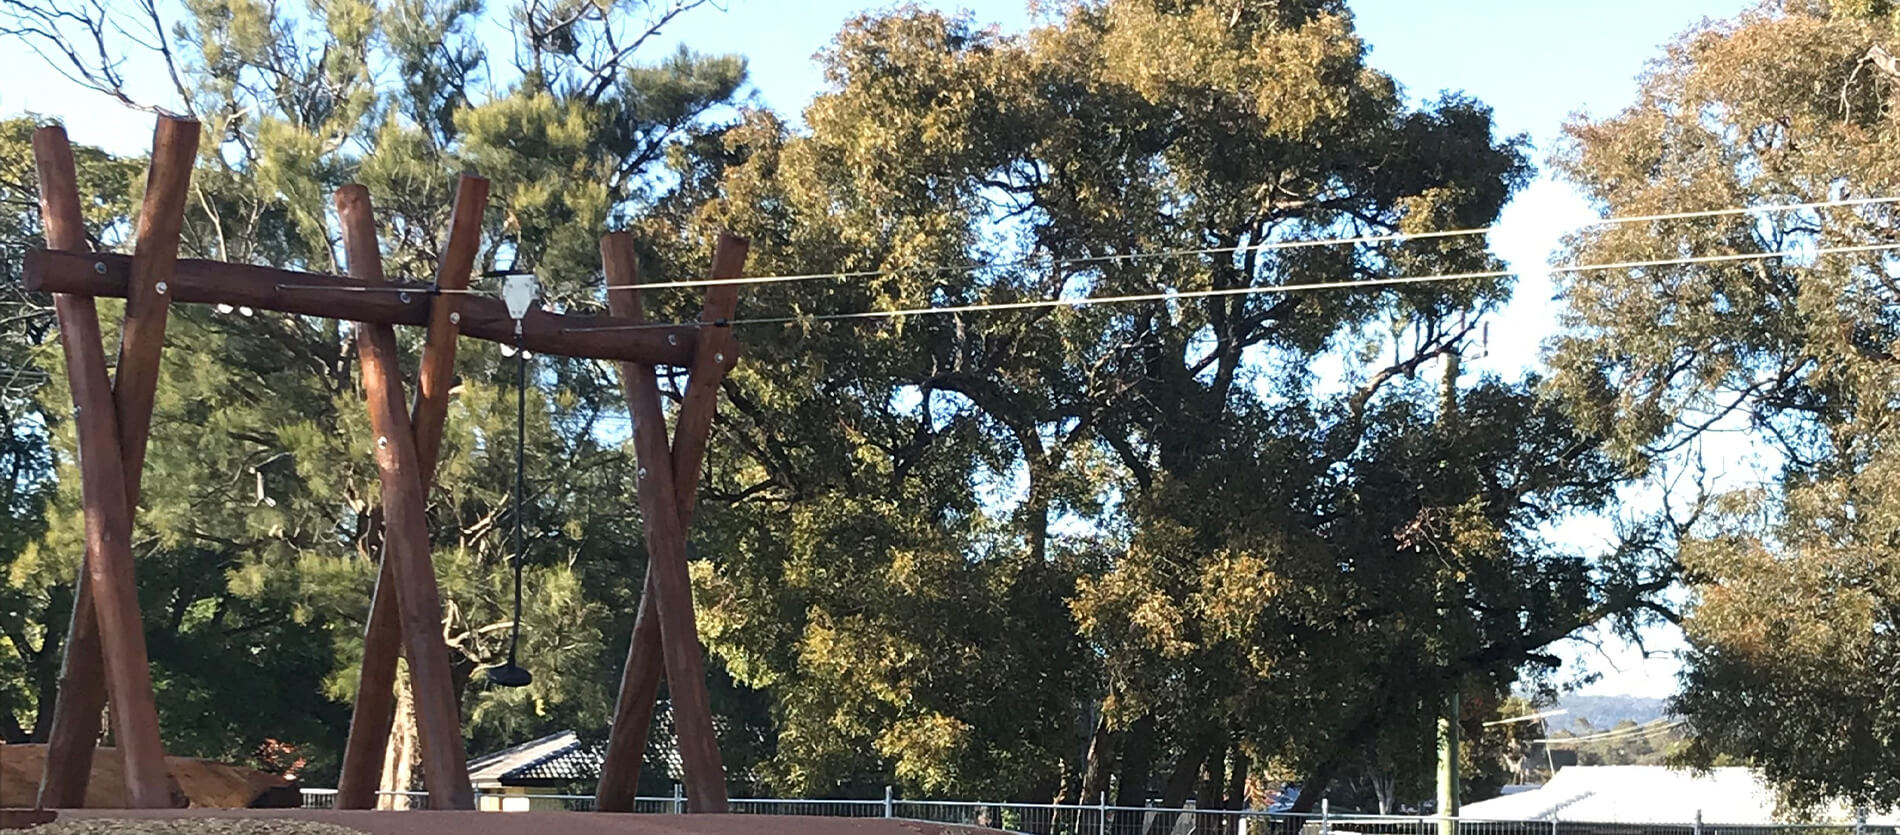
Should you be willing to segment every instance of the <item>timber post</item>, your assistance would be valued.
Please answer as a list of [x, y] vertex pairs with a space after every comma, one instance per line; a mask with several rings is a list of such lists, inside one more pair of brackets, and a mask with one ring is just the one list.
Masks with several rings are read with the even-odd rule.
[[[649, 537], [649, 564], [596, 793], [596, 810], [631, 812], [662, 672], [672, 677], [661, 607], [663, 595], [655, 578], [659, 560]], [[661, 459], [671, 472], [671, 495], [682, 537], [678, 559], [684, 568], [683, 531], [690, 525], [719, 386], [737, 359], [738, 347], [724, 323], [736, 309], [737, 285], [717, 284], [709, 286], [701, 316], [702, 325], [669, 456]], [[674, 723], [682, 729], [681, 757], [693, 811], [725, 811], [728, 796], [709, 719], [703, 732], [707, 750], [688, 752], [676, 686]], [[612, 289], [637, 285], [637, 267], [631, 237], [623, 232], [608, 235], [600, 241], [611, 313], [637, 322], [644, 319], [637, 291]], [[658, 418], [658, 392], [651, 368], [624, 362], [621, 367], [630, 412], [634, 417], [637, 447], [642, 426], [660, 436], [658, 446], [664, 450], [665, 421]], [[749, 242], [735, 235], [722, 234], [715, 251], [712, 272], [713, 279], [736, 278], [743, 269]], [[656, 467], [648, 463], [647, 447], [640, 448], [642, 514], [650, 514], [646, 498]], [[696, 630], [688, 634], [693, 651], [699, 650]], [[716, 790], [716, 800], [696, 799]], [[707, 771], [717, 771], [717, 783], [705, 776]], [[646, 524], [650, 535], [655, 521], [648, 515]], [[696, 674], [703, 689], [703, 667]], [[652, 403], [646, 402], [650, 385]]]
[[[410, 419], [424, 498], [433, 481], [447, 411], [456, 351], [461, 293], [468, 285], [480, 244], [482, 216], [486, 208], [488, 181], [466, 174], [458, 179], [448, 241], [438, 263], [435, 287], [448, 293], [433, 295], [418, 378], [417, 395]], [[371, 809], [376, 805], [386, 744], [393, 724], [396, 701], [394, 685], [402, 642], [395, 570], [385, 547], [366, 629], [357, 692], [334, 805], [340, 809]]]
[[[76, 304], [72, 296], [56, 295], [56, 306], [73, 394], [79, 440], [87, 551], [75, 593], [74, 612], [38, 803], [42, 806], [83, 806], [99, 728], [99, 705], [108, 703], [124, 765], [127, 804], [140, 809], [179, 805], [164, 761], [130, 545], [169, 305], [168, 285], [177, 256], [185, 202], [200, 135], [199, 122], [162, 115], [158, 120], [125, 293], [127, 301], [115, 378], [107, 382], [96, 308], [91, 299]], [[78, 252], [87, 249], [71, 151], [63, 130], [51, 126], [35, 132], [34, 144], [49, 245]]]
[[[200, 126], [188, 120], [161, 116], [132, 255], [89, 252], [71, 149], [61, 128], [42, 128], [33, 139], [49, 248], [27, 253], [24, 286], [53, 293], [75, 408], [86, 544], [39, 799], [40, 806], [83, 806], [102, 709], [107, 704], [125, 764], [127, 798], [133, 806], [171, 806], [181, 799], [166, 771], [138, 601], [130, 544], [169, 305], [201, 302], [354, 322], [386, 524], [383, 553], [338, 799], [344, 809], [373, 806], [382, 745], [390, 726], [396, 656], [409, 658], [431, 807], [473, 809], [454, 680], [441, 630], [442, 604], [431, 558], [426, 509], [451, 389], [456, 342], [462, 334], [554, 355], [621, 362], [634, 426], [650, 570], [620, 691], [600, 807], [630, 806], [661, 676], [670, 680], [691, 812], [726, 811], [728, 802], [694, 618], [685, 546], [720, 385], [740, 353], [729, 326], [738, 293], [732, 284], [710, 285], [699, 322], [676, 325], [646, 323], [633, 290], [609, 291], [610, 314], [590, 316], [535, 309], [517, 322], [499, 299], [464, 294], [479, 248], [487, 182], [471, 176], [460, 179], [449, 239], [431, 286], [386, 282], [368, 192], [356, 185], [335, 195], [351, 277], [177, 257]], [[414, 412], [406, 409], [394, 325], [428, 326]], [[116, 380], [109, 378], [94, 298], [128, 299]], [[657, 382], [658, 364], [689, 369], [675, 436], [669, 440]], [[610, 286], [630, 286], [636, 276], [631, 240], [622, 232], [601, 242]], [[714, 256], [713, 279], [737, 278], [746, 259], [746, 240], [722, 233]]]
[[[365, 392], [369, 405], [384, 513], [384, 555], [394, 567], [397, 607], [404, 652], [410, 664], [424, 771], [430, 806], [439, 809], [474, 809], [474, 797], [468, 778], [457, 697], [447, 646], [441, 635], [441, 603], [431, 558], [426, 516], [426, 496], [417, 461], [414, 435], [402, 389], [394, 330], [388, 325], [362, 324], [356, 331]], [[349, 268], [356, 277], [380, 283], [384, 278], [368, 190], [354, 185], [342, 188], [335, 197]]]

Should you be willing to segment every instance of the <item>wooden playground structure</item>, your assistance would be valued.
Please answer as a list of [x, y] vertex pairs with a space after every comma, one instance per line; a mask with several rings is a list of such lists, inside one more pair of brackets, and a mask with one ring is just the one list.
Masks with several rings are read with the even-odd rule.
[[[661, 678], [668, 681], [690, 812], [726, 812], [729, 800], [707, 696], [702, 650], [696, 633], [685, 545], [721, 381], [736, 362], [739, 348], [728, 326], [738, 299], [734, 284], [709, 284], [698, 323], [648, 324], [640, 304], [634, 242], [625, 232], [606, 234], [599, 245], [608, 288], [608, 315], [586, 316], [533, 309], [518, 318], [500, 301], [467, 291], [480, 246], [488, 182], [462, 175], [433, 284], [393, 284], [384, 276], [370, 196], [363, 186], [345, 186], [334, 196], [349, 272], [345, 277], [178, 257], [185, 203], [202, 127], [195, 120], [159, 117], [131, 256], [90, 252], [72, 154], [63, 128], [43, 127], [32, 138], [47, 247], [26, 256], [25, 286], [52, 293], [74, 405], [86, 543], [37, 802], [42, 809], [82, 807], [106, 706], [122, 762], [127, 806], [152, 809], [178, 806], [167, 771], [139, 610], [131, 541], [169, 307], [173, 303], [225, 305], [352, 321], [372, 428], [385, 528], [358, 689], [336, 799], [338, 809], [372, 809], [394, 713], [398, 654], [408, 660], [430, 808], [474, 809], [425, 512], [449, 403], [458, 337], [467, 335], [543, 354], [619, 361], [634, 434], [648, 567], [596, 799], [600, 811], [630, 811]], [[408, 403], [399, 370], [395, 325], [427, 328], [413, 406]], [[95, 297], [126, 299], [117, 363], [109, 376]], [[655, 368], [660, 365], [684, 368], [689, 380], [669, 439]], [[737, 278], [749, 244], [728, 233], [716, 243], [711, 278]]]

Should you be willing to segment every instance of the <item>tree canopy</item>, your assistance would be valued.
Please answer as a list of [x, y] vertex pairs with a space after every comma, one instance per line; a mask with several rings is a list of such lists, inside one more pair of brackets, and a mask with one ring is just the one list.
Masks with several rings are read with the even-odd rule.
[[[1569, 287], [1572, 320], [1549, 379], [1470, 373], [1484, 322], [1511, 297], [1508, 278], [1389, 284], [1405, 276], [1499, 272], [1481, 238], [1401, 234], [1488, 225], [1533, 172], [1526, 138], [1499, 135], [1485, 104], [1453, 92], [1422, 100], [1371, 64], [1341, 0], [1076, 0], [1022, 34], [907, 6], [849, 22], [821, 55], [828, 86], [795, 121], [749, 102], [742, 58], [649, 48], [659, 28], [698, 3], [524, 1], [507, 9], [514, 53], [494, 56], [476, 32], [500, 17], [467, 0], [348, 0], [295, 9], [255, 0], [188, 0], [176, 21], [148, 6], [57, 15], [41, 0], [3, 0], [8, 31], [107, 95], [133, 99], [117, 69], [70, 45], [160, 43], [175, 99], [207, 129], [185, 227], [184, 254], [319, 271], [338, 268], [328, 193], [350, 181], [371, 189], [392, 274], [424, 279], [438, 256], [455, 172], [492, 180], [481, 264], [534, 268], [556, 306], [604, 308], [594, 240], [608, 227], [632, 230], [649, 277], [701, 276], [721, 228], [752, 239], [751, 273], [835, 276], [746, 286], [736, 326], [747, 353], [723, 389], [692, 547], [694, 586], [730, 776], [775, 794], [960, 796], [1041, 801], [1244, 805], [1262, 780], [1302, 782], [1302, 807], [1325, 797], [1381, 809], [1427, 795], [1435, 721], [1456, 693], [1474, 799], [1505, 783], [1519, 737], [1484, 723], [1556, 684], [1550, 644], [1606, 621], [1628, 630], [1665, 616], [1683, 565], [1698, 591], [1695, 670], [1683, 706], [1710, 747], [1753, 739], [1712, 718], [1759, 673], [1722, 601], [1753, 606], [1783, 543], [1817, 544], [1879, 517], [1878, 497], [1830, 507], [1823, 499], [1877, 486], [1883, 421], [1851, 420], [1889, 398], [1881, 326], [1839, 327], [1842, 310], [1884, 321], [1873, 276], [1837, 260], [1700, 270], [1583, 274]], [[141, 594], [167, 744], [176, 752], [282, 765], [288, 749], [315, 783], [333, 779], [375, 570], [380, 508], [348, 326], [330, 320], [179, 307], [173, 315], [136, 538]], [[562, 728], [603, 736], [645, 565], [626, 412], [606, 364], [536, 356], [528, 419], [527, 690], [492, 691], [476, 673], [502, 658], [505, 629], [512, 375], [497, 350], [465, 342], [429, 514], [471, 749], [489, 749]], [[1857, 17], [1765, 13], [1676, 48], [1631, 112], [1574, 128], [1562, 169], [1619, 214], [1890, 190], [1891, 79], [1849, 35], [1888, 44], [1878, 8]], [[70, 435], [44, 301], [15, 293], [4, 316], [6, 505], [0, 621], [0, 734], [30, 739], [49, 712], [81, 532]], [[1745, 391], [1806, 468], [1779, 502], [1706, 502], [1701, 517], [1641, 516], [1597, 553], [1551, 534], [1569, 516], [1605, 512], [1691, 419], [1729, 390]], [[1811, 577], [1810, 654], [1800, 698], [1876, 698], [1868, 677], [1891, 653], [1819, 672], [1825, 653], [1859, 640], [1829, 606], [1892, 625], [1891, 570], [1868, 568], [1869, 538]], [[1867, 242], [1893, 230], [1870, 211], [1848, 226], [1773, 230], [1752, 221], [1661, 224], [1578, 238], [1579, 255], [1772, 245], [1788, 235]], [[82, 148], [81, 173], [100, 245], [122, 246], [142, 161]], [[37, 245], [26, 118], [0, 130], [0, 230], [9, 244]], [[648, 292], [653, 318], [690, 320], [699, 299], [681, 289]], [[1835, 62], [1792, 71], [1770, 61], [1796, 45]], [[1856, 598], [1830, 592], [1847, 575], [1890, 584]], [[1014, 303], [1023, 308], [897, 315], [908, 308]], [[1109, 304], [1050, 303], [1154, 293], [1173, 297]], [[1710, 534], [1716, 518], [1767, 521]], [[1697, 73], [1705, 55], [1734, 85]]]
[[[1891, 460], [1899, 379], [1894, 352], [1900, 265], [1892, 250], [1811, 255], [1799, 251], [1900, 243], [1893, 204], [1687, 219], [1593, 231], [1574, 240], [1573, 253], [1584, 261], [1618, 260], [1639, 252], [1755, 253], [1797, 250], [1787, 258], [1580, 274], [1566, 281], [1568, 330], [1553, 354], [1557, 379], [1589, 426], [1637, 468], [1666, 464], [1715, 442], [1713, 433], [1744, 429], [1766, 452], [1758, 477], [1707, 485], [1679, 519], [1681, 565], [1692, 595], [1685, 628], [1692, 647], [1675, 709], [1696, 729], [1686, 759], [1704, 765], [1725, 754], [1758, 765], [1802, 802], [1840, 796], [1881, 809], [1900, 801], [1900, 567], [1893, 545], [1898, 484]], [[1672, 45], [1645, 78], [1638, 103], [1606, 119], [1574, 123], [1558, 162], [1564, 172], [1608, 213], [1646, 214], [1895, 195], [1900, 184], [1900, 71], [1894, 64], [1900, 29], [1891, 4], [1787, 2], [1692, 31]]]

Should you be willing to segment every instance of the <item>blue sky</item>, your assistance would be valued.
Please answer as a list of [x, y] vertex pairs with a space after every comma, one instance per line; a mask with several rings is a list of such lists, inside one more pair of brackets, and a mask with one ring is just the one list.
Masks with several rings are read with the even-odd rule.
[[[1530, 135], [1540, 163], [1556, 142], [1564, 121], [1576, 113], [1607, 116], [1633, 99], [1638, 75], [1667, 42], [1702, 19], [1728, 17], [1754, 4], [1740, 0], [1598, 0], [1594, 2], [1539, 0], [1356, 0], [1351, 4], [1360, 34], [1371, 47], [1371, 63], [1393, 75], [1414, 98], [1428, 99], [1444, 91], [1463, 91], [1492, 106], [1501, 131]], [[691, 12], [671, 26], [654, 54], [680, 42], [705, 52], [733, 52], [747, 56], [759, 102], [785, 113], [796, 113], [825, 83], [814, 56], [845, 21], [862, 11], [883, 6], [859, 1], [724, 0], [720, 8]], [[1538, 346], [1555, 328], [1552, 284], [1542, 268], [1561, 234], [1594, 215], [1572, 188], [1542, 176], [1513, 202], [1490, 241], [1495, 252], [1521, 272], [1516, 301], [1491, 322], [1488, 368], [1510, 375], [1535, 366]], [[27, 50], [0, 50], [0, 116], [31, 111], [63, 120], [76, 141], [134, 154], [150, 144], [151, 117], [69, 84]], [[1605, 636], [1602, 651], [1574, 642], [1565, 654], [1605, 678], [1582, 692], [1660, 696], [1673, 691], [1674, 662], [1667, 658], [1643, 660], [1635, 650]], [[1036, 20], [1024, 0], [991, 0], [983, 2], [921, 4], [946, 9], [968, 9], [976, 21], [1019, 32]], [[165, 102], [167, 89], [159, 75], [134, 69], [132, 87], [151, 101]], [[1606, 535], [1603, 522], [1587, 520], [1565, 529], [1564, 536], [1585, 545]], [[1653, 634], [1653, 646], [1668, 648], [1680, 643], [1673, 633]], [[506, 34], [496, 33], [498, 52], [506, 55]]]

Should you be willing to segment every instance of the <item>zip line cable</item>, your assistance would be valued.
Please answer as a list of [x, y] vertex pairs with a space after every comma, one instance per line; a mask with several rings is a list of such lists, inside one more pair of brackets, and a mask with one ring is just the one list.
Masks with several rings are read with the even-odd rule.
[[[1123, 295], [1031, 300], [811, 315], [733, 319], [710, 322], [688, 322], [687, 326], [781, 325], [815, 322], [902, 318], [975, 312], [1089, 306], [1310, 291], [1398, 286], [1508, 277], [1521, 273], [1517, 270], [1491, 270], [1373, 279], [1287, 284], [1187, 291], [1168, 291]], [[1780, 258], [1900, 250], [1900, 242], [1758, 253], [1741, 253], [1558, 266], [1549, 269], [1555, 275], [1590, 271], [1762, 260]], [[649, 323], [645, 324], [566, 328], [568, 333], [641, 330], [679, 325]]]
[[[1226, 247], [1163, 250], [1052, 260], [1045, 255], [959, 266], [929, 266], [912, 269], [900, 268], [657, 282], [605, 288], [612, 291], [688, 288], [721, 285], [746, 285], [877, 277], [903, 272], [921, 273], [926, 275], [967, 273], [1003, 267], [1048, 263], [1057, 267], [1096, 263], [1106, 263], [1231, 253], [1278, 251], [1333, 246], [1396, 242], [1489, 234], [1507, 228], [1503, 223], [1489, 226], [1410, 233], [1396, 233], [1274, 242]], [[1573, 228], [1580, 229], [1657, 221], [1900, 203], [1900, 196], [1854, 198], [1603, 218], [1583, 222]], [[275, 289], [365, 293], [417, 293], [433, 295], [495, 295], [491, 292], [474, 288], [444, 289], [431, 285], [353, 286], [278, 284]]]
[[[966, 273], [1002, 267], [1023, 266], [1047, 262], [1053, 267], [1205, 255], [1288, 250], [1331, 246], [1396, 242], [1487, 234], [1507, 228], [1502, 224], [1460, 229], [1271, 242], [1225, 247], [1162, 250], [1052, 260], [1046, 255], [959, 266], [936, 265], [926, 267], [757, 276], [660, 282], [606, 288], [615, 291], [702, 287], [720, 285], [746, 285], [877, 277], [896, 273], [911, 272], [929, 275]], [[1601, 218], [1579, 224], [1575, 229], [1669, 220], [1882, 204], [1900, 202], [1900, 196], [1858, 198], [1681, 212]]]

